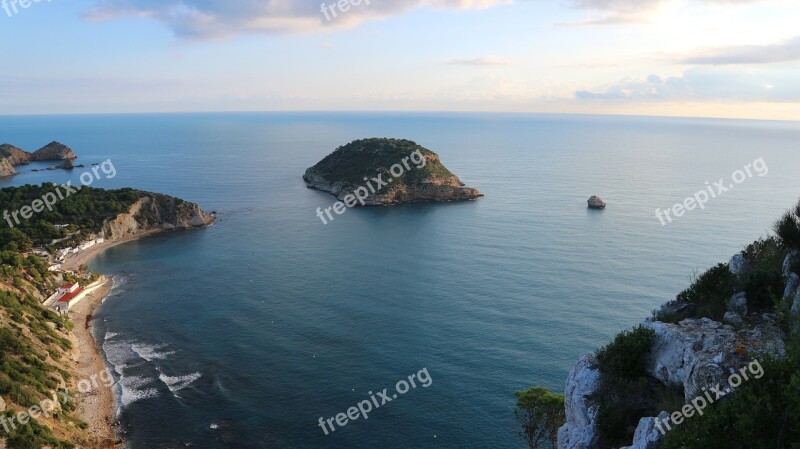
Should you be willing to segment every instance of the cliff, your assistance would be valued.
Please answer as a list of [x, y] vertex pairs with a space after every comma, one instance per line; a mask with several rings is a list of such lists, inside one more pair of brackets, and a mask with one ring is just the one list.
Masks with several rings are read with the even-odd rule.
[[13, 166], [7, 158], [0, 157], [0, 177], [11, 176], [17, 174], [17, 173]]
[[48, 161], [72, 159], [76, 159], [77, 156], [72, 149], [61, 143], [54, 141], [34, 152], [31, 156], [31, 160], [36, 161]]
[[331, 193], [340, 200], [361, 188], [365, 197], [362, 205], [370, 206], [417, 202], [456, 201], [475, 199], [484, 196], [476, 189], [467, 187], [441, 163], [439, 155], [409, 140], [374, 138], [354, 141], [337, 149], [314, 166], [307, 169], [303, 177], [308, 187]]
[[[558, 449], [631, 449], [735, 447], [787, 447], [798, 434], [798, 428], [780, 424], [784, 411], [800, 405], [800, 394], [795, 390], [778, 393], [796, 371], [797, 358], [788, 356], [793, 336], [800, 326], [800, 253], [800, 203], [794, 212], [787, 213], [783, 228], [776, 224], [777, 236], [756, 241], [725, 264], [720, 264], [701, 275], [675, 300], [664, 304], [642, 323], [638, 332], [648, 350], [637, 355], [630, 344], [636, 332], [624, 333], [596, 354], [582, 356], [570, 373], [565, 388], [566, 423], [558, 430]], [[742, 389], [753, 388], [739, 403], [735, 402], [741, 393], [734, 381], [746, 382], [749, 369], [763, 362], [772, 362], [766, 377], [753, 380]], [[627, 361], [627, 369], [635, 365], [634, 373], [625, 375], [602, 366], [601, 357]], [[723, 428], [734, 428], [741, 434], [730, 441], [715, 439]], [[769, 414], [777, 414], [776, 426], [757, 424], [770, 421]], [[708, 407], [704, 413], [695, 413], [700, 404]], [[639, 356], [642, 363], [629, 363]]]
[[30, 162], [32, 157], [31, 153], [29, 153], [15, 146], [8, 144], [2, 144], [0, 147], [0, 157], [3, 157], [9, 159], [10, 164], [14, 166], [22, 165], [26, 164]]
[[104, 222], [98, 236], [113, 241], [158, 232], [186, 229], [208, 226], [215, 221], [214, 215], [205, 212], [196, 204], [165, 195], [140, 191], [138, 199], [129, 207], [128, 211]]

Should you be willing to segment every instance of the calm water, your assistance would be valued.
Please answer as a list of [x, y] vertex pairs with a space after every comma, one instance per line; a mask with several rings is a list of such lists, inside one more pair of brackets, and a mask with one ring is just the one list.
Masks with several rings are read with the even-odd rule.
[[[559, 390], [578, 355], [591, 351], [680, 291], [693, 271], [720, 262], [768, 230], [774, 220], [800, 196], [798, 182], [800, 123], [524, 115], [364, 114], [221, 114], [46, 117], [4, 117], [0, 122], [0, 139], [33, 151], [55, 138], [73, 147], [86, 164], [111, 158], [118, 172], [115, 178], [98, 180], [93, 186], [109, 188], [129, 186], [176, 195], [218, 212], [220, 221], [209, 229], [165, 235], [113, 248], [93, 261], [93, 269], [116, 274], [117, 287], [99, 312], [95, 331], [120, 378], [120, 410], [134, 448], [184, 447], [213, 448], [519, 448], [513, 421], [514, 391], [540, 383]], [[316, 208], [332, 205], [332, 196], [304, 188], [302, 172], [341, 144], [370, 135], [409, 138], [439, 153], [447, 167], [487, 196], [475, 202], [350, 210], [326, 226], [315, 215]], [[429, 388], [417, 388], [326, 437], [317, 425], [318, 417], [330, 418], [402, 379], [426, 367], [433, 381]], [[763, 156], [770, 173], [753, 177], [665, 227], [660, 225], [653, 210], [667, 208], [722, 177], [728, 185], [732, 172]], [[31, 166], [1, 186], [67, 180], [67, 172], [30, 173]], [[604, 212], [587, 211], [585, 200], [598, 193], [610, 203]]]

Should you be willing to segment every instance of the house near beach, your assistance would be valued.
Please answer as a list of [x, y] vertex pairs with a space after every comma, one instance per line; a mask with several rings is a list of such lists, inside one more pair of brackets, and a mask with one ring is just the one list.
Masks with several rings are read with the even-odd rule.
[[86, 291], [80, 286], [78, 282], [75, 282], [64, 285], [56, 290], [59, 295], [52, 306], [59, 314], [66, 314], [72, 306], [78, 303], [85, 295]]

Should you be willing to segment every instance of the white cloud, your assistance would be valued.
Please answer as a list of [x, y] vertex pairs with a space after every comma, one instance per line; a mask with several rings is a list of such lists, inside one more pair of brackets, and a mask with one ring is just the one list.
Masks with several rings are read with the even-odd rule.
[[575, 8], [586, 10], [600, 14], [600, 17], [593, 16], [580, 21], [565, 24], [561, 26], [574, 26], [621, 25], [647, 23], [650, 17], [663, 8], [677, 5], [730, 6], [744, 5], [769, 1], [771, 0], [569, 0], [568, 4]]
[[512, 64], [510, 61], [505, 60], [492, 56], [485, 56], [487, 57], [482, 57], [467, 59], [456, 58], [448, 60], [447, 64], [460, 65], [483, 66], [504, 66]]
[[796, 61], [800, 61], [800, 36], [770, 45], [746, 46], [737, 46], [710, 50], [700, 51], [682, 58], [681, 63], [697, 65], [722, 65], [745, 64], [767, 64]]
[[697, 67], [688, 70], [680, 75], [663, 77], [656, 75], [651, 75], [646, 78], [627, 78], [611, 85], [575, 91], [575, 99], [582, 100], [625, 101], [631, 102], [654, 101], [745, 101], [778, 103], [791, 102], [800, 102], [800, 81], [791, 70], [737, 70], [718, 68]]
[[320, 4], [335, 5], [337, 0], [323, 0], [319, 2], [294, 0], [95, 0], [94, 6], [85, 14], [88, 19], [105, 20], [123, 16], [133, 16], [148, 17], [163, 23], [171, 29], [177, 36], [188, 39], [211, 39], [224, 38], [244, 33], [287, 34], [309, 34], [349, 28], [368, 21], [377, 20], [404, 13], [414, 8], [425, 6], [452, 10], [481, 9], [513, 2], [512, 0], [351, 0], [347, 12], [336, 9], [336, 16], [328, 10], [328, 21]]

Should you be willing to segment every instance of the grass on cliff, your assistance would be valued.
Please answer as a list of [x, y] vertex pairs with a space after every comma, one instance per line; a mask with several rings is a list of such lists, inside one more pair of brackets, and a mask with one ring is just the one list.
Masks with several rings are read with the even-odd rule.
[[[399, 163], [414, 152], [418, 151], [425, 155], [436, 154], [410, 140], [401, 139], [369, 138], [354, 141], [337, 149], [311, 168], [311, 171], [322, 175], [330, 182], [342, 181], [346, 187], [354, 188], [365, 184], [364, 177], [377, 177], [378, 173], [384, 173], [383, 180], [393, 179], [388, 169], [393, 165]], [[384, 188], [385, 191], [404, 185], [413, 185], [430, 178], [447, 178], [455, 176], [438, 161], [429, 162], [422, 168], [417, 168], [413, 161], [409, 160], [410, 170], [404, 169], [404, 175], [394, 180], [392, 184]]]

